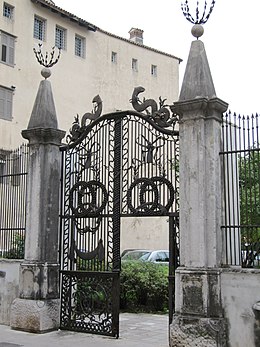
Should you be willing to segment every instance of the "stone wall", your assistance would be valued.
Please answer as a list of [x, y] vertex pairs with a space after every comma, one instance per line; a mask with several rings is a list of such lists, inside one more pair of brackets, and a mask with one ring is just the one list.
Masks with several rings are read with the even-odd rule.
[[169, 249], [169, 222], [167, 217], [149, 217], [151, 218], [143, 217], [125, 217], [121, 219], [121, 231], [120, 250], [121, 254], [124, 249], [153, 249], [151, 250], [160, 249]]
[[253, 307], [260, 299], [260, 270], [252, 269], [243, 269], [239, 268], [237, 269], [224, 269], [221, 276], [222, 288], [222, 296], [225, 318], [226, 316], [228, 327], [227, 326], [228, 337], [228, 346], [234, 347], [255, 346], [260, 346], [260, 317], [257, 317], [257, 312], [253, 311]]
[[19, 270], [20, 264], [23, 260], [14, 260], [0, 259], [0, 324], [10, 325], [10, 314], [11, 304], [15, 298], [19, 297]]
[[[260, 347], [260, 269], [244, 269], [237, 267], [238, 268], [220, 269], [220, 277], [221, 287], [220, 289], [224, 321], [225, 323], [220, 330], [218, 324], [217, 314], [210, 317], [205, 313], [202, 312], [203, 319], [194, 311], [204, 304], [196, 302], [196, 292], [191, 293], [190, 297], [194, 300], [190, 302], [190, 306], [193, 306], [194, 312], [189, 311], [184, 318], [174, 314], [173, 323], [170, 329], [170, 347], [191, 347], [195, 346], [206, 347], [214, 346], [237, 347]], [[197, 289], [203, 291], [203, 284], [197, 283]], [[176, 307], [176, 311], [185, 310], [185, 304], [180, 307]], [[177, 298], [181, 298], [183, 294], [176, 291]], [[188, 280], [192, 281], [190, 274]], [[212, 298], [211, 293], [207, 297]], [[178, 269], [176, 273], [179, 277]]]

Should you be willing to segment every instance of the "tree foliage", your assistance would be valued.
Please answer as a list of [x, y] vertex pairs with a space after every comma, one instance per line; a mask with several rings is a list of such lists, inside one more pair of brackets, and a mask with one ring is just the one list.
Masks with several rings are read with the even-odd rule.
[[12, 242], [12, 246], [10, 249], [10, 250], [4, 252], [3, 254], [3, 258], [12, 259], [23, 259], [24, 257], [25, 244], [25, 240], [24, 235], [16, 234]]
[[254, 265], [256, 259], [260, 253], [260, 149], [258, 145], [255, 145], [244, 154], [239, 156], [239, 171], [240, 205], [240, 214], [241, 236], [243, 260], [243, 266], [250, 267]]

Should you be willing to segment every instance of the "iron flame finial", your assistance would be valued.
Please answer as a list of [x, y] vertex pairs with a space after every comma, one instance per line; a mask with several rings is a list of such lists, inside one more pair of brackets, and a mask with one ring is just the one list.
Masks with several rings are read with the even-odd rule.
[[184, 15], [187, 20], [194, 25], [192, 29], [192, 33], [197, 39], [203, 35], [204, 31], [202, 24], [205, 24], [208, 20], [213, 10], [216, 1], [215, 0], [211, 0], [211, 5], [208, 6], [207, 0], [204, 0], [204, 6], [202, 14], [201, 14], [200, 10], [199, 1], [197, 0], [196, 9], [196, 16], [192, 16], [190, 12], [189, 4], [189, 0], [185, 0], [184, 4], [182, 1], [181, 6], [181, 8]]
[[46, 80], [49, 76], [50, 78], [51, 73], [50, 68], [54, 66], [54, 65], [58, 63], [61, 53], [61, 48], [58, 48], [58, 54], [55, 59], [55, 48], [57, 47], [52, 47], [52, 50], [50, 54], [47, 52], [46, 51], [45, 56], [42, 52], [42, 45], [40, 42], [38, 45], [39, 47], [37, 51], [34, 47], [33, 50], [33, 51], [39, 64], [43, 66], [45, 66], [44, 67], [41, 72], [42, 75]]

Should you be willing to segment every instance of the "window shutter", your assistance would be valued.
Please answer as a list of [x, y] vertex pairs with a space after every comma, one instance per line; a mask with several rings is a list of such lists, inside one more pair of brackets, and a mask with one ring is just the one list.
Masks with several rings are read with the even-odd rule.
[[8, 44], [8, 36], [2, 32], [1, 35], [1, 43], [7, 46]]
[[13, 37], [9, 36], [8, 45], [9, 47], [8, 62], [10, 65], [14, 65], [14, 53], [15, 39]]
[[5, 111], [4, 113], [5, 106], [4, 108], [5, 102], [5, 94], [4, 90], [0, 88], [0, 118], [4, 118]]
[[15, 38], [12, 36], [1, 32], [1, 61], [13, 66], [14, 64], [15, 46]]
[[3, 62], [7, 62], [7, 50], [8, 40], [8, 36], [2, 32], [1, 35], [1, 59]]
[[13, 93], [12, 91], [5, 88], [0, 87], [0, 118], [6, 120], [12, 120], [12, 107], [13, 97]]
[[11, 91], [7, 90], [6, 91], [6, 118], [4, 119], [11, 120], [12, 118], [12, 101], [13, 95]]

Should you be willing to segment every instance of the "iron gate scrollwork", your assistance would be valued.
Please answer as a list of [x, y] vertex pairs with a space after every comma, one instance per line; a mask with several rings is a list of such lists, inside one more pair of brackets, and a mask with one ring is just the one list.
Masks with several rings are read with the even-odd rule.
[[102, 116], [102, 101], [98, 95], [93, 99], [94, 109], [91, 113], [85, 113], [80, 121], [77, 115], [68, 136], [68, 144], [62, 147], [62, 176], [60, 253], [61, 273], [61, 329], [72, 330], [119, 337], [120, 249], [121, 218], [127, 216], [178, 216], [178, 171], [177, 167], [179, 148], [178, 132], [175, 128], [177, 116], [170, 113], [171, 108], [165, 105], [165, 100], [160, 99], [159, 108], [155, 100], [140, 101], [138, 95], [145, 90], [141, 86], [134, 89], [131, 101], [135, 110], [116, 112]]

